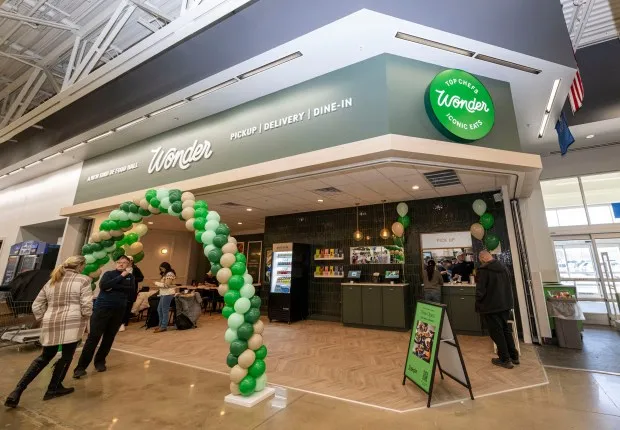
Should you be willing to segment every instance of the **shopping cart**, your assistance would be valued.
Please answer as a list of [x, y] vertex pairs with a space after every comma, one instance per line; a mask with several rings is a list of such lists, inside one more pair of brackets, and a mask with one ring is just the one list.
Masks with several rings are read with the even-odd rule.
[[33, 344], [38, 345], [41, 331], [35, 318], [32, 312], [32, 301], [12, 301], [9, 297], [5, 300], [0, 302], [0, 348], [13, 345], [22, 345]]

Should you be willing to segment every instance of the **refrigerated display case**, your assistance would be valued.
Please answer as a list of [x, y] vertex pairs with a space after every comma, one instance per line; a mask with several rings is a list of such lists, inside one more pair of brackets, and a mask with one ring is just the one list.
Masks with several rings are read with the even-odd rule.
[[272, 268], [269, 299], [268, 314], [270, 321], [294, 322], [306, 318], [308, 314], [308, 285], [310, 273], [310, 245], [286, 243], [284, 244], [273, 244]]
[[10, 255], [8, 259], [6, 269], [2, 281], [2, 285], [8, 285], [17, 275], [30, 270], [47, 269], [52, 270], [55, 266], [59, 251], [60, 246], [36, 241], [27, 241], [22, 243], [14, 244], [10, 250]]

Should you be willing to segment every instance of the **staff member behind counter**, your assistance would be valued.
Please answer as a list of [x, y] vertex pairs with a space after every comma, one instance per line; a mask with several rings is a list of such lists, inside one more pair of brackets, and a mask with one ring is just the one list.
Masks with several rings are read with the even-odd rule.
[[465, 282], [469, 282], [470, 275], [474, 272], [474, 263], [472, 262], [465, 261], [465, 256], [462, 252], [457, 255], [457, 262], [452, 268], [452, 277], [453, 279], [458, 275], [461, 281]]

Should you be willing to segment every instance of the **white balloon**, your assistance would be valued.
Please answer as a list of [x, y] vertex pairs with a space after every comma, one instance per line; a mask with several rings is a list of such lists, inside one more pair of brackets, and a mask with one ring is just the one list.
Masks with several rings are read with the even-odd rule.
[[129, 218], [129, 214], [123, 211], [120, 211], [119, 209], [118, 216], [118, 220], [121, 221], [127, 221]]
[[257, 334], [262, 334], [264, 330], [264, 323], [260, 320], [258, 320], [253, 326], [254, 333]]
[[169, 209], [167, 214], [170, 216], [177, 218], [181, 215], [181, 212], [175, 212], [171, 209]]
[[222, 251], [224, 254], [229, 253], [234, 255], [237, 251], [237, 246], [235, 243], [231, 243], [229, 242], [222, 247]]
[[138, 236], [142, 237], [147, 234], [148, 230], [148, 227], [144, 224], [137, 224], [134, 228], [134, 233], [135, 231], [138, 235]]
[[181, 213], [183, 219], [188, 220], [194, 217], [195, 210], [192, 208], [187, 207], [189, 208], [184, 208]]
[[213, 245], [213, 239], [214, 239], [216, 235], [214, 231], [206, 230], [202, 235], [201, 239], [204, 245]]
[[255, 295], [255, 287], [250, 284], [246, 284], [239, 290], [242, 297], [249, 299]]
[[107, 254], [106, 252], [102, 250], [103, 251], [97, 251], [92, 254], [97, 260], [104, 258]]
[[229, 316], [228, 322], [228, 326], [236, 330], [237, 329], [245, 322], [244, 317], [242, 314], [236, 313], [234, 313]]
[[240, 297], [235, 303], [234, 306], [235, 312], [242, 314], [245, 314], [251, 307], [251, 303], [248, 298], [244, 297]]
[[116, 221], [120, 220], [120, 214], [123, 212], [115, 208], [115, 210], [111, 211], [109, 215], [109, 218]]
[[99, 234], [99, 238], [102, 240], [108, 240], [111, 238], [111, 234], [107, 231], [101, 231], [97, 234]]
[[164, 197], [161, 201], [160, 203], [160, 207], [167, 210], [170, 208], [171, 204], [171, 203], [168, 197]]
[[195, 218], [190, 218], [192, 219], [187, 220], [185, 226], [186, 224], [186, 229], [190, 231], [195, 231], [194, 225], [193, 225], [195, 220], [193, 219]]
[[404, 217], [408, 212], [409, 210], [407, 203], [402, 202], [397, 205], [397, 212], [399, 215]]
[[157, 208], [156, 208], [149, 204], [148, 209], [152, 214], [158, 214], [162, 212]]
[[98, 232], [94, 232], [90, 237], [90, 242], [92, 242], [97, 243], [101, 241], [101, 238], [99, 233]]
[[123, 232], [120, 230], [112, 230], [108, 233], [113, 237], [119, 237], [123, 235]]
[[219, 214], [215, 211], [210, 211], [207, 215], [207, 221], [215, 221], [219, 223], [220, 219], [221, 219]]
[[209, 252], [214, 249], [216, 249], [216, 247], [212, 244], [210, 245], [206, 245], [204, 248], [204, 253], [207, 258], [209, 253]]
[[142, 216], [140, 214], [136, 213], [129, 213], [129, 219], [133, 222], [137, 222], [141, 220], [142, 218]]
[[182, 206], [183, 208], [187, 208], [189, 207], [193, 208], [195, 203], [195, 201], [193, 200], [185, 200], [184, 202], [183, 200]]
[[96, 261], [96, 257], [92, 254], [88, 254], [84, 256], [87, 264], [91, 264], [95, 262]]
[[227, 343], [232, 343], [233, 341], [238, 339], [237, 331], [235, 329], [229, 328], [228, 328], [225, 333], [224, 338]]
[[189, 200], [191, 201], [195, 201], [195, 196], [190, 192], [184, 192], [181, 197], [181, 201], [184, 202]]
[[140, 208], [145, 209], [143, 210], [148, 210], [149, 206], [149, 204], [147, 200], [145, 199], [141, 199], [139, 203]]
[[219, 225], [219, 222], [214, 220], [209, 220], [211, 221], [207, 221], [205, 225], [205, 230], [210, 231], [215, 231]]
[[157, 199], [160, 201], [169, 196], [169, 190], [164, 188], [162, 188], [157, 190]]
[[244, 280], [245, 284], [249, 284], [251, 285], [255, 282], [253, 282], [253, 277], [249, 274], [247, 273], [243, 275]]
[[227, 268], [221, 268], [217, 273], [216, 277], [218, 281], [221, 284], [227, 284], [232, 274], [231, 270]]
[[227, 254], [223, 254], [220, 260], [220, 265], [224, 268], [229, 268], [236, 262], [235, 255], [231, 253], [225, 253]]
[[220, 296], [224, 296], [229, 289], [227, 284], [220, 284], [218, 287], [218, 292]]
[[236, 238], [235, 238], [231, 236], [229, 236], [228, 241], [230, 243], [234, 243], [236, 246], [237, 242]]
[[103, 249], [108, 253], [111, 253], [116, 250], [116, 246], [117, 245], [113, 244], [109, 247]]

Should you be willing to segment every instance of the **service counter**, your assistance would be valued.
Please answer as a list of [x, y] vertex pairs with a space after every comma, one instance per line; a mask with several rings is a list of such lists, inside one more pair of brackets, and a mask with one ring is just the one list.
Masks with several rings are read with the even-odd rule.
[[445, 283], [442, 289], [442, 303], [447, 304], [447, 312], [454, 332], [459, 334], [478, 335], [484, 335], [483, 331], [480, 316], [475, 310], [475, 284], [465, 283]]
[[351, 282], [341, 284], [342, 295], [341, 299], [342, 307], [342, 321], [344, 325], [399, 330], [408, 330], [411, 325], [411, 291], [408, 283], [381, 283]]

